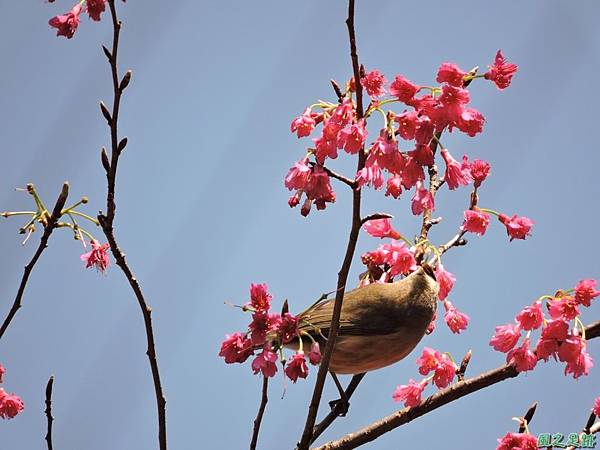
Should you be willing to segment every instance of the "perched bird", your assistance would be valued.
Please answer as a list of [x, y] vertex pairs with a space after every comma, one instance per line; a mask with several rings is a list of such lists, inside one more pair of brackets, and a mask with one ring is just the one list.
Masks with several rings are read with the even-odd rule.
[[[432, 268], [425, 263], [418, 269], [402, 280], [392, 283], [377, 283], [358, 288], [344, 294], [338, 333], [331, 359], [329, 369], [333, 374], [358, 374], [378, 369], [399, 361], [408, 355], [423, 337], [435, 313], [439, 287]], [[299, 315], [301, 335], [309, 334], [324, 348], [329, 331], [335, 299], [328, 299], [314, 305]], [[305, 348], [311, 344], [311, 339], [304, 335], [302, 344]], [[298, 340], [290, 342], [287, 346], [298, 349]]]

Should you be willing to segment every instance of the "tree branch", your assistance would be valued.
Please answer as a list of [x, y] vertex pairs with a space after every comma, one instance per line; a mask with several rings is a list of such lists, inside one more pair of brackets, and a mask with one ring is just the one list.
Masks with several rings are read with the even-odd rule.
[[264, 413], [268, 400], [268, 377], [263, 377], [262, 396], [261, 401], [257, 415], [254, 421], [253, 433], [250, 446], [250, 450], [255, 450], [257, 445], [258, 437], [262, 420]]
[[99, 214], [98, 219], [109, 244], [116, 263], [121, 269], [128, 281], [135, 295], [142, 313], [145, 327], [147, 342], [147, 354], [151, 368], [157, 406], [158, 420], [158, 437], [160, 450], [167, 450], [166, 417], [166, 400], [163, 392], [157, 359], [151, 315], [152, 310], [146, 301], [139, 283], [126, 262], [125, 256], [119, 247], [114, 234], [113, 224], [116, 210], [115, 192], [117, 169], [119, 158], [127, 143], [127, 137], [118, 141], [118, 120], [121, 96], [131, 79], [131, 71], [126, 72], [123, 79], [119, 81], [117, 61], [119, 38], [122, 23], [117, 16], [114, 0], [108, 0], [113, 26], [113, 33], [112, 52], [103, 47], [110, 64], [114, 91], [113, 105], [111, 115], [105, 107], [101, 109], [110, 127], [111, 141], [111, 157], [109, 162], [105, 150], [102, 151], [102, 161], [107, 177], [107, 215]]
[[61, 216], [61, 212], [67, 199], [69, 191], [69, 183], [65, 182], [59, 195], [51, 215], [46, 224], [37, 249], [29, 263], [24, 267], [24, 271], [15, 299], [11, 308], [0, 329], [0, 340], [10, 324], [16, 313], [22, 307], [22, 298], [30, 275], [34, 267], [41, 255], [48, 245], [48, 241], [53, 231], [56, 227], [57, 222]]
[[[596, 419], [596, 415], [592, 411], [587, 422], [582, 431], [582, 433], [589, 434], [594, 434], [599, 432], [600, 430], [600, 422], [596, 423], [595, 424]], [[565, 450], [575, 450], [576, 447], [572, 446], [568, 446]]]
[[[319, 367], [303, 433], [297, 450], [307, 450], [310, 444], [328, 370], [333, 350], [337, 336], [345, 287], [355, 251], [361, 226], [361, 190], [356, 186], [353, 190], [352, 218], [347, 247], [343, 262], [338, 274], [336, 294], [332, 318], [325, 350]], [[364, 116], [362, 92], [362, 86], [360, 82], [360, 66], [357, 52], [354, 20], [355, 0], [349, 0], [348, 15], [346, 22], [349, 36], [351, 57], [356, 90], [356, 104], [357, 118], [361, 120]], [[363, 148], [358, 154], [357, 173], [364, 167], [366, 156]]]
[[47, 444], [48, 450], [53, 450], [52, 437], [52, 426], [54, 419], [52, 415], [52, 393], [54, 378], [54, 376], [50, 376], [46, 387], [45, 396], [45, 403], [46, 407], [45, 412], [47, 419], [47, 433], [45, 437]]
[[[338, 440], [329, 442], [315, 449], [316, 450], [352, 449], [374, 440], [386, 433], [394, 429], [462, 397], [510, 378], [517, 377], [520, 373], [511, 365], [507, 364], [481, 374], [475, 377], [454, 384], [445, 389], [441, 390], [427, 398], [418, 406], [410, 408], [405, 408], [379, 420], [355, 432], [348, 434]], [[586, 327], [585, 334], [588, 340], [600, 336], [600, 320]]]

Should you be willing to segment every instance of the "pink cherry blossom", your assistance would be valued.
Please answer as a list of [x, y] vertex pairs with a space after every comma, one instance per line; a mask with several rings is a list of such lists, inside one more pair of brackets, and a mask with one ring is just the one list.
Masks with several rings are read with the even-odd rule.
[[466, 107], [461, 110], [457, 120], [451, 125], [455, 125], [458, 129], [467, 134], [468, 136], [473, 137], [482, 132], [485, 119], [483, 115], [478, 111], [470, 107]]
[[360, 187], [367, 185], [371, 185], [376, 190], [380, 189], [383, 185], [384, 181], [384, 177], [383, 172], [377, 162], [373, 163], [364, 167], [364, 168], [357, 172], [356, 181]]
[[4, 389], [0, 388], [0, 417], [4, 419], [12, 419], [24, 409], [24, 403], [19, 397], [14, 394], [9, 394], [4, 391]]
[[305, 187], [305, 191], [308, 198], [317, 202], [317, 209], [325, 209], [325, 202], [329, 202], [331, 203], [335, 202], [335, 194], [331, 186], [329, 176], [323, 167], [317, 164], [312, 169], [311, 174]]
[[442, 64], [438, 70], [436, 81], [439, 83], [444, 83], [444, 82], [457, 87], [462, 88], [464, 83], [463, 79], [467, 72], [462, 71], [456, 64], [447, 62]]
[[294, 166], [290, 168], [287, 175], [285, 179], [285, 186], [290, 190], [303, 190], [308, 183], [311, 173], [311, 169], [308, 165], [308, 158], [303, 158], [294, 164]]
[[543, 323], [544, 315], [542, 310], [541, 301], [536, 301], [534, 304], [525, 308], [516, 316], [516, 320], [519, 324], [522, 329], [527, 331], [536, 329], [540, 327]]
[[316, 365], [320, 364], [322, 357], [319, 344], [315, 342], [311, 345], [311, 349], [308, 356], [309, 357], [309, 361], [312, 365]]
[[250, 290], [250, 297], [251, 299], [249, 305], [257, 311], [268, 311], [270, 308], [270, 303], [272, 296], [268, 293], [266, 284], [259, 284], [251, 283]]
[[360, 81], [362, 86], [365, 88], [369, 96], [375, 98], [383, 96], [385, 93], [384, 85], [386, 81], [383, 75], [377, 70], [373, 70], [362, 77]]
[[293, 120], [290, 127], [292, 133], [296, 132], [298, 138], [309, 136], [316, 126], [316, 120], [312, 117], [310, 108], [306, 108], [301, 116]]
[[458, 334], [466, 329], [468, 325], [469, 320], [469, 316], [463, 313], [456, 309], [450, 301], [444, 300], [444, 305], [446, 312], [444, 316], [444, 319], [448, 327], [453, 333]]
[[485, 179], [489, 176], [490, 170], [490, 164], [482, 160], [475, 159], [470, 166], [470, 173], [474, 181], [474, 186], [479, 187]]
[[110, 260], [107, 251], [109, 247], [109, 243], [101, 244], [93, 238], [91, 241], [92, 250], [89, 252], [84, 254], [79, 258], [86, 263], [86, 268], [94, 267], [101, 272], [105, 272], [110, 264]]
[[529, 371], [534, 369], [537, 363], [538, 358], [536, 356], [530, 349], [530, 341], [527, 337], [520, 346], [516, 348], [509, 351], [507, 355], [507, 363], [513, 365], [519, 373], [520, 372]]
[[550, 316], [554, 319], [563, 318], [566, 320], [571, 320], [579, 316], [579, 312], [578, 305], [574, 297], [567, 295], [562, 295], [557, 297], [550, 301], [550, 305], [549, 310]]
[[587, 279], [579, 281], [575, 288], [575, 298], [577, 302], [581, 305], [588, 307], [591, 305], [591, 300], [592, 300], [600, 295], [600, 291], [596, 289], [597, 281], [592, 279]]
[[57, 36], [64, 36], [69, 39], [71, 39], [75, 33], [79, 24], [80, 20], [80, 15], [82, 11], [81, 5], [78, 2], [71, 10], [63, 15], [59, 15], [54, 17], [49, 20], [49, 25], [52, 27], [57, 28]]
[[313, 139], [315, 146], [315, 156], [319, 164], [323, 164], [327, 158], [336, 159], [338, 155], [338, 150], [337, 135], [340, 129], [337, 125], [331, 124], [327, 121], [324, 126], [320, 137]]
[[416, 184], [416, 187], [414, 195], [411, 201], [411, 210], [414, 215], [418, 215], [422, 214], [426, 210], [433, 210], [435, 207], [434, 198], [430, 191], [424, 187], [422, 182], [418, 181]]
[[269, 333], [278, 329], [281, 324], [281, 318], [280, 314], [275, 314], [264, 311], [260, 311], [252, 315], [253, 319], [248, 328], [251, 332], [251, 340], [253, 345], [263, 345], [265, 342]]
[[568, 361], [565, 370], [565, 375], [572, 374], [573, 378], [577, 379], [578, 378], [585, 375], [586, 377], [589, 373], [589, 371], [593, 366], [593, 362], [592, 358], [586, 350], [586, 345], [584, 340], [583, 345], [580, 353], [572, 360]]
[[565, 340], [562, 342], [557, 351], [557, 355], [560, 361], [565, 362], [575, 362], [581, 353], [585, 351], [586, 345], [586, 341], [580, 336], [571, 332], [570, 332]]
[[391, 196], [396, 199], [398, 199], [402, 192], [402, 177], [398, 175], [394, 175], [387, 178], [386, 191], [385, 196]]
[[408, 385], [401, 385], [397, 387], [393, 394], [393, 399], [397, 402], [403, 401], [406, 407], [413, 407], [418, 406], [421, 402], [421, 397], [424, 390], [427, 384], [427, 380], [423, 380], [418, 383], [411, 379], [410, 378]]
[[290, 313], [286, 313], [281, 316], [281, 322], [279, 325], [278, 330], [280, 338], [283, 344], [287, 344], [296, 337], [298, 336], [298, 331], [299, 317], [295, 316]]
[[415, 139], [417, 127], [419, 122], [419, 114], [415, 111], [406, 111], [393, 118], [398, 125], [398, 133], [402, 138], [406, 140], [410, 140]]
[[402, 185], [406, 190], [410, 189], [425, 178], [423, 169], [414, 156], [409, 156], [406, 160], [404, 168], [402, 172]]
[[0, 383], [4, 382], [3, 381], [3, 377], [5, 373], [5, 369], [0, 363]]
[[506, 62], [501, 50], [498, 49], [493, 66], [490, 66], [488, 71], [484, 75], [485, 79], [490, 80], [495, 83], [498, 88], [502, 90], [509, 86], [513, 76], [517, 69], [517, 65]]
[[434, 120], [437, 130], [440, 131], [447, 125], [451, 127], [459, 123], [463, 114], [465, 105], [469, 102], [469, 92], [465, 89], [446, 84], [442, 86], [442, 92], [438, 100], [439, 102], [439, 106], [426, 113]]
[[384, 260], [390, 267], [389, 273], [392, 276], [409, 273], [417, 269], [416, 261], [413, 254], [409, 249], [404, 242], [398, 242], [396, 241], [391, 243], [382, 245], [380, 248], [384, 256]]
[[345, 128], [340, 131], [338, 135], [338, 141], [337, 139], [338, 148], [343, 148], [348, 154], [356, 154], [363, 148], [367, 135], [367, 131], [364, 124], [364, 119], [360, 119], [357, 124], [352, 124], [349, 128]]
[[466, 210], [464, 213], [464, 221], [461, 229], [465, 231], [474, 233], [481, 236], [485, 234], [490, 221], [490, 215], [478, 209], [474, 209], [472, 210]]
[[252, 367], [254, 374], [261, 372], [264, 377], [273, 377], [277, 371], [277, 368], [275, 362], [277, 361], [277, 357], [276, 353], [271, 350], [265, 347], [262, 352], [256, 356], [252, 363]]
[[410, 101], [415, 95], [419, 91], [420, 87], [414, 84], [407, 79], [401, 75], [397, 75], [392, 83], [391, 83], [389, 88], [390, 94], [398, 98], [402, 102], [406, 103]]
[[292, 356], [292, 358], [285, 368], [285, 373], [292, 382], [296, 383], [297, 379], [301, 378], [305, 379], [308, 375], [308, 368], [306, 364], [304, 352], [300, 351]]
[[101, 15], [105, 10], [106, 0], [86, 0], [87, 11], [89, 16], [92, 20], [99, 21], [101, 20]]
[[600, 397], [597, 397], [594, 402], [594, 404], [592, 410], [594, 414], [598, 417], [600, 417]]
[[555, 356], [560, 344], [567, 338], [569, 327], [569, 323], [561, 319], [556, 319], [554, 320], [549, 320], [544, 327], [539, 341], [536, 346], [536, 354], [538, 358], [547, 361], [550, 356]]
[[498, 440], [499, 444], [495, 450], [538, 450], [536, 437], [532, 435], [521, 433], [507, 433], [504, 437]]
[[222, 343], [219, 355], [224, 358], [227, 364], [238, 363], [243, 363], [249, 356], [253, 354], [253, 348], [252, 341], [248, 338], [237, 332], [232, 335], [227, 335], [225, 341]]
[[393, 229], [390, 218], [384, 218], [380, 219], [376, 219], [367, 221], [363, 226], [364, 230], [373, 237], [384, 238], [398, 239], [402, 236], [397, 231]]
[[519, 325], [511, 324], [499, 326], [495, 327], [495, 333], [489, 343], [495, 350], [505, 353], [512, 349], [516, 344], [520, 337], [520, 329]]
[[426, 330], [426, 334], [428, 335], [434, 332], [436, 326], [436, 322], [437, 314], [435, 313], [434, 312], [434, 316], [428, 326]]
[[530, 231], [534, 223], [532, 220], [526, 217], [514, 215], [510, 218], [504, 214], [500, 214], [498, 218], [500, 222], [504, 224], [506, 228], [511, 241], [514, 239], [525, 239], [530, 233]]
[[330, 138], [334, 138], [336, 133], [344, 127], [352, 122], [355, 117], [354, 110], [354, 106], [352, 100], [346, 97], [336, 108], [328, 121], [331, 128], [331, 133]]
[[456, 374], [457, 367], [446, 354], [442, 354], [438, 360], [438, 363], [435, 369], [434, 376], [433, 380], [435, 385], [440, 389], [444, 389], [451, 383], [454, 378]]
[[422, 166], [426, 166], [431, 167], [434, 163], [434, 154], [429, 145], [421, 144], [417, 144], [414, 150], [409, 153], [410, 156], [414, 157], [417, 162]]
[[438, 351], [428, 347], [425, 347], [420, 357], [416, 361], [420, 375], [427, 376], [430, 372], [435, 370], [441, 357], [441, 353]]
[[439, 300], [445, 300], [449, 293], [452, 289], [456, 280], [455, 276], [451, 273], [445, 270], [443, 265], [440, 263], [437, 267], [435, 273], [436, 279], [439, 285], [439, 291], [438, 296]]
[[444, 178], [450, 190], [454, 190], [460, 185], [466, 185], [473, 180], [472, 179], [469, 169], [464, 167], [454, 159], [447, 149], [441, 149], [441, 154], [446, 164], [446, 168]]

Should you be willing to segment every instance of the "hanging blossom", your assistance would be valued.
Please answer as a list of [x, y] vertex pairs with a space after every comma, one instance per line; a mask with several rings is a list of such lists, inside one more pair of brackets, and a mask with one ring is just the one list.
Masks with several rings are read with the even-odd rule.
[[109, 243], [101, 244], [93, 238], [90, 242], [93, 250], [80, 256], [81, 260], [85, 262], [85, 267], [88, 268], [94, 267], [99, 271], [105, 273], [110, 264], [110, 260], [107, 251], [109, 247]]
[[[0, 388], [0, 417], [4, 419], [11, 419], [15, 417], [24, 410], [24, 404], [21, 398], [14, 394], [9, 394], [2, 388]], [[4, 382], [3, 381], [3, 376], [5, 372], [4, 368], [0, 363], [0, 383]]]
[[507, 433], [505, 436], [498, 440], [499, 444], [495, 450], [538, 450], [537, 439], [536, 437], [529, 434], [521, 433]]
[[[496, 327], [495, 333], [489, 344], [496, 350], [507, 354], [507, 362], [515, 367], [518, 372], [532, 370], [540, 360], [548, 361], [551, 357], [565, 364], [565, 375], [571, 375], [575, 378], [587, 375], [593, 366], [593, 360], [587, 351], [587, 342], [583, 333], [580, 317], [580, 307], [589, 307], [592, 299], [600, 295], [600, 291], [595, 290], [596, 280], [582, 280], [572, 289], [564, 291], [560, 290], [553, 296], [543, 296], [531, 305], [525, 307], [516, 315], [514, 324], [509, 324]], [[534, 348], [530, 344], [531, 340], [530, 333], [541, 328], [541, 333]], [[516, 346], [524, 329], [527, 333], [520, 346]], [[548, 312], [550, 318], [546, 318], [544, 310]], [[575, 326], [570, 326], [570, 321], [575, 321]], [[541, 307], [544, 300], [546, 304], [546, 308]]]

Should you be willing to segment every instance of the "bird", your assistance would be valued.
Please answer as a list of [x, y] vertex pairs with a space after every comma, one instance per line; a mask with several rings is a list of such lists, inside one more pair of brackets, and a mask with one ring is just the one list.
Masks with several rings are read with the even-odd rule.
[[[439, 288], [433, 269], [425, 262], [407, 277], [392, 283], [373, 283], [344, 293], [338, 332], [330, 362], [329, 369], [333, 376], [349, 374], [356, 375], [386, 367], [403, 359], [413, 350], [423, 337], [435, 314]], [[313, 305], [299, 315], [299, 329], [303, 347], [310, 346], [311, 342], [318, 342], [322, 347], [326, 344], [334, 308], [335, 299], [326, 299]], [[297, 338], [286, 346], [297, 350], [300, 346]]]

